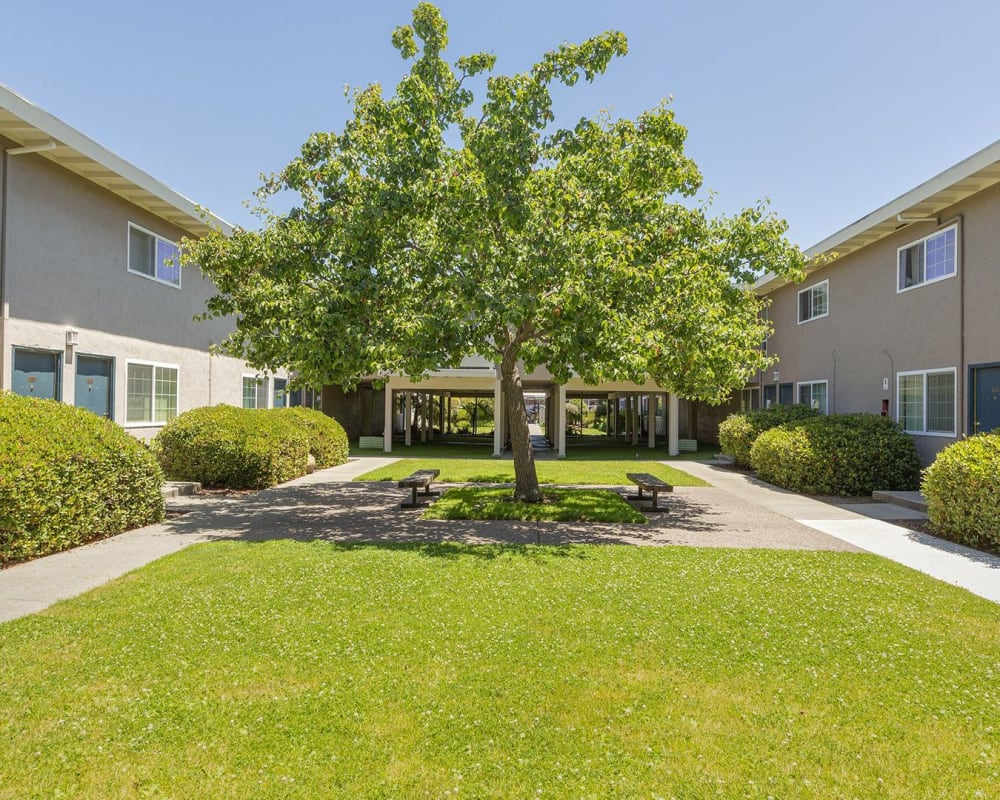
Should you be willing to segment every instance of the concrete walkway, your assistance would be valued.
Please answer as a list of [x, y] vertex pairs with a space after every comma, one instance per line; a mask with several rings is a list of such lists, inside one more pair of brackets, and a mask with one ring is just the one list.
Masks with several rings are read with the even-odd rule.
[[223, 540], [261, 541], [270, 539], [323, 540], [343, 542], [461, 542], [559, 545], [571, 543], [692, 546], [857, 551], [862, 549], [881, 554], [1000, 603], [1000, 559], [772, 487], [738, 472], [689, 461], [668, 462], [714, 484], [710, 487], [678, 487], [668, 500], [669, 513], [648, 516], [648, 524], [534, 523], [511, 521], [441, 521], [420, 519], [421, 510], [401, 510], [398, 505], [407, 493], [390, 482], [350, 482], [354, 478], [398, 459], [372, 456], [360, 458], [268, 490], [245, 495], [198, 495], [168, 501], [169, 518], [164, 522], [0, 571], [0, 621], [15, 619], [85, 591], [195, 543]]
[[765, 483], [744, 472], [701, 462], [673, 461], [664, 462], [698, 477], [744, 501], [791, 519], [802, 525], [829, 535], [863, 550], [883, 556], [943, 581], [966, 589], [991, 601], [1000, 603], [1000, 558], [885, 521], [889, 519], [918, 519], [926, 516], [911, 509], [873, 503], [839, 505], [802, 496]]

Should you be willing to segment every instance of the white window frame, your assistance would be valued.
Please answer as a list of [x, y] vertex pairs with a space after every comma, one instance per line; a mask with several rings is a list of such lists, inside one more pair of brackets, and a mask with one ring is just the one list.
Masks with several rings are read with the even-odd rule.
[[[181, 394], [180, 369], [178, 364], [172, 363], [151, 361], [136, 359], [126, 359], [124, 372], [125, 380], [125, 390], [123, 394], [125, 400], [123, 428], [132, 428], [163, 427], [167, 422], [155, 421], [156, 411], [156, 380], [155, 371], [157, 367], [175, 370], [177, 377], [177, 391], [176, 398], [177, 416], [181, 413], [181, 406], [180, 402]], [[153, 385], [150, 409], [150, 421], [128, 421], [128, 380], [129, 368], [132, 365], [153, 367]]]
[[[913, 430], [904, 428], [904, 432], [911, 435], [948, 438], [957, 438], [958, 416], [958, 398], [957, 367], [946, 367], [944, 368], [903, 371], [896, 373], [896, 399], [895, 420], [901, 424], [901, 403], [900, 378], [917, 375], [923, 376], [922, 430]], [[953, 424], [951, 432], [941, 431], [927, 431], [927, 379], [929, 375], [952, 374], [953, 388], [953, 407], [952, 412]]]
[[131, 274], [153, 281], [159, 284], [171, 287], [177, 290], [181, 290], [182, 270], [180, 263], [177, 264], [178, 278], [176, 283], [156, 277], [154, 268], [154, 276], [146, 273], [132, 268], [131, 259], [131, 232], [133, 228], [145, 234], [153, 237], [156, 242], [163, 241], [178, 249], [178, 260], [180, 247], [178, 243], [130, 221], [129, 220], [126, 237], [127, 271]]
[[[799, 404], [800, 388], [804, 386], [812, 386], [821, 384], [826, 387], [826, 408], [820, 410], [820, 414], [829, 415], [829, 381], [826, 379], [822, 379], [818, 380], [814, 380], [797, 382], [796, 385], [794, 401]], [[809, 408], [812, 408], [811, 402], [810, 404]]]
[[[796, 306], [797, 304], [797, 316], [798, 324], [803, 324], [829, 316], [830, 295], [829, 290], [829, 280], [828, 279], [816, 283], [799, 291], [797, 294]], [[810, 293], [819, 287], [825, 287], [826, 295], [826, 312], [809, 317], [805, 319], [801, 319], [801, 296], [806, 293]], [[810, 300], [810, 310], [812, 307], [811, 298]]]
[[[896, 288], [897, 294], [906, 292], [955, 277], [958, 273], [960, 266], [959, 261], [960, 257], [959, 246], [958, 223], [954, 223], [908, 243], [898, 248], [896, 252], [895, 275]], [[955, 269], [952, 273], [916, 283], [910, 286], [901, 287], [900, 256], [902, 252], [920, 244], [924, 244], [924, 272], [926, 276], [926, 243], [934, 238], [945, 234], [949, 231], [955, 231], [954, 260]]]
[[[269, 398], [270, 386], [270, 381], [268, 376], [257, 373], [243, 373], [241, 377], [241, 408], [270, 408]], [[253, 380], [256, 384], [255, 397], [255, 405], [251, 407], [243, 406], [244, 398], [243, 394], [244, 382], [248, 379]], [[265, 403], [262, 407], [259, 403], [262, 388], [264, 392]]]

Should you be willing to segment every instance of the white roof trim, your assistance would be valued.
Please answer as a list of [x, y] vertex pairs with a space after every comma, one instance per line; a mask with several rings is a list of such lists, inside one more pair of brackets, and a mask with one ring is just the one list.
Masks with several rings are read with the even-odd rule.
[[[928, 217], [957, 202], [1000, 181], [1000, 141], [997, 141], [949, 168], [809, 248], [804, 253], [809, 257], [836, 252], [843, 248], [850, 252], [893, 232], [902, 224], [897, 221], [897, 215], [909, 212], [914, 216]], [[768, 272], [750, 287], [759, 292], [779, 287], [787, 282]], [[855, 238], [867, 233], [870, 241], [852, 242]], [[979, 180], [963, 187], [957, 186], [978, 176]], [[881, 226], [884, 231], [875, 230]]]
[[234, 226], [221, 218], [201, 208], [193, 201], [177, 192], [2, 84], [0, 84], [0, 134], [22, 146], [30, 146], [52, 141], [58, 146], [38, 154], [124, 198], [129, 202], [144, 208], [153, 214], [199, 237], [214, 228], [230, 234]]

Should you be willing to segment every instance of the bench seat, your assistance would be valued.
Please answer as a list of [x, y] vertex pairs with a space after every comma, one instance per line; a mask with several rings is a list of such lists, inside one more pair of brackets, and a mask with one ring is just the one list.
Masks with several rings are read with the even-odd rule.
[[638, 494], [627, 499], [641, 501], [646, 499], [643, 494], [644, 490], [650, 493], [651, 504], [642, 508], [641, 510], [654, 512], [667, 511], [667, 508], [658, 506], [658, 497], [661, 492], [673, 492], [673, 486], [659, 478], [648, 473], [626, 473], [627, 479], [636, 485], [638, 490]]

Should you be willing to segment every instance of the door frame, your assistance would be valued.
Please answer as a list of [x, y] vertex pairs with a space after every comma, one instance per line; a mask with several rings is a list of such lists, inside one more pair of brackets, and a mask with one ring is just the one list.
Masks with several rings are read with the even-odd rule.
[[75, 355], [74, 362], [73, 378], [74, 386], [74, 400], [73, 405], [77, 407], [76, 388], [76, 380], [78, 376], [78, 360], [80, 357], [103, 360], [110, 363], [110, 373], [108, 383], [108, 402], [109, 414], [107, 418], [112, 421], [116, 420], [115, 407], [115, 383], [117, 371], [116, 357], [102, 354], [92, 353], [80, 353]]
[[975, 401], [977, 389], [978, 388], [975, 380], [975, 371], [981, 369], [1000, 368], [1000, 361], [968, 364], [967, 393], [967, 435], [971, 436], [975, 434], [974, 426], [975, 418]]

